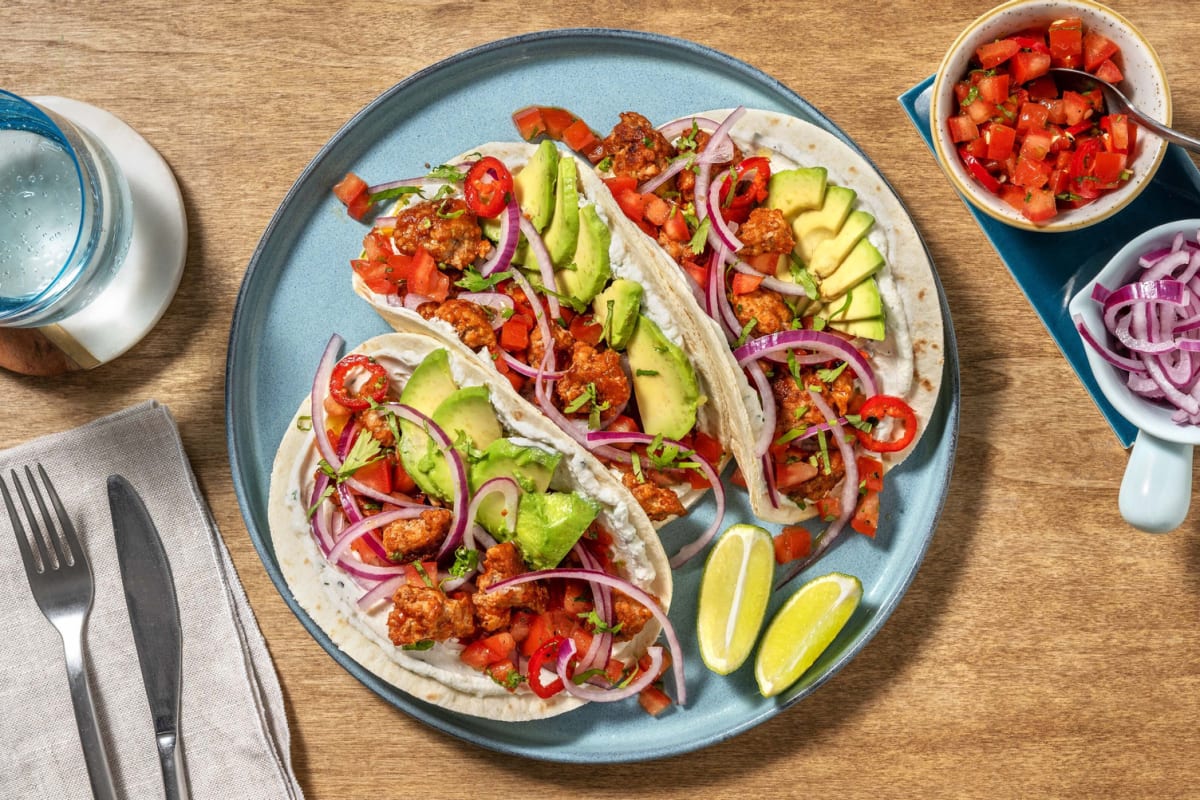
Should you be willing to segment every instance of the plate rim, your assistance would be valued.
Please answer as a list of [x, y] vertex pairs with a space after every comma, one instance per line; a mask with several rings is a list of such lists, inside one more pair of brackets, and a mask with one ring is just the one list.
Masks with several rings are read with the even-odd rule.
[[[929, 531], [922, 536], [909, 568], [894, 581], [896, 587], [874, 611], [859, 637], [844, 650], [821, 677], [784, 702], [765, 706], [738, 724], [690, 741], [688, 745], [652, 748], [603, 761], [609, 764], [642, 762], [700, 750], [736, 736], [787, 710], [831, 679], [872, 640], [907, 593], [936, 533], [950, 489], [958, 443], [961, 394], [957, 341], [944, 288], [921, 232], [899, 193], [871, 158], [819, 109], [773, 76], [726, 53], [686, 39], [644, 31], [595, 27], [579, 27], [537, 31], [491, 41], [448, 56], [413, 73], [387, 89], [361, 108], [323, 144], [286, 192], [255, 247], [236, 297], [227, 345], [225, 379], [226, 443], [238, 506], [255, 550], [280, 596], [305, 629], [337, 663], [385, 702], [446, 735], [496, 751], [554, 763], [596, 763], [595, 756], [578, 756], [558, 751], [542, 752], [532, 745], [517, 746], [470, 734], [448, 720], [473, 719], [428, 704], [383, 681], [344, 653], [294, 600], [274, 558], [273, 546], [256, 523], [254, 508], [242, 475], [251, 462], [252, 443], [239, 443], [237, 424], [243, 406], [235, 391], [236, 374], [243, 365], [236, 347], [253, 327], [247, 311], [254, 299], [250, 295], [268, 244], [283, 224], [287, 209], [326, 157], [364, 118], [408, 88], [494, 52], [531, 45], [552, 47], [561, 40], [619, 40], [626, 44], [671, 49], [667, 55], [655, 49], [656, 58], [683, 54], [728, 70], [809, 114], [814, 122], [864, 158], [906, 213], [929, 259], [943, 317], [943, 384], [934, 412], [946, 417], [940, 442], [932, 449], [945, 451], [945, 470], [931, 477], [940, 493], [932, 509]], [[393, 696], [401, 695], [402, 705]]]

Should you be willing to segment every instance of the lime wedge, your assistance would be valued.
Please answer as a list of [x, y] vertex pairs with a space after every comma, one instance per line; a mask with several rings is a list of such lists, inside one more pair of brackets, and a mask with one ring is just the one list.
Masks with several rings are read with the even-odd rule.
[[807, 582], [788, 599], [772, 619], [763, 637], [756, 656], [755, 675], [761, 694], [765, 697], [775, 696], [795, 683], [837, 636], [857, 607], [862, 597], [862, 584], [857, 577], [840, 573], [830, 573]]
[[754, 525], [738, 524], [730, 527], [718, 540], [708, 555], [699, 587], [697, 629], [700, 654], [706, 666], [716, 674], [729, 674], [742, 665], [749, 656], [761, 627], [771, 591], [774, 569], [774, 553], [772, 537], [765, 529]]

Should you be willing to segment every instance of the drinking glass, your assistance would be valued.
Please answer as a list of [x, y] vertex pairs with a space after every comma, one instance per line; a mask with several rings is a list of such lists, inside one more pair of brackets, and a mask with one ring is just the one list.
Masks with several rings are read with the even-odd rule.
[[129, 185], [104, 144], [88, 131], [51, 110], [0, 89], [0, 327], [38, 327], [53, 324], [85, 308], [110, 282], [123, 262], [129, 246], [132, 214]]

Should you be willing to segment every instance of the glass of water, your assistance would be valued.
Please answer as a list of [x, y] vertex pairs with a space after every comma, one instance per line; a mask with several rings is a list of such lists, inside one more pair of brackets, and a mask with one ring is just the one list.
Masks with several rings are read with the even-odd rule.
[[51, 110], [0, 89], [0, 327], [38, 327], [55, 323], [81, 310], [105, 288], [121, 266], [129, 246], [132, 214], [128, 183], [104, 144], [88, 131]]

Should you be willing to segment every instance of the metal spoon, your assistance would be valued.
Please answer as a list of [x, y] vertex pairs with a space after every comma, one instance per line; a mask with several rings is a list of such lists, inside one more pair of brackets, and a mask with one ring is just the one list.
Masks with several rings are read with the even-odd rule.
[[1053, 68], [1049, 71], [1065, 77], [1074, 85], [1084, 85], [1085, 81], [1100, 88], [1105, 99], [1106, 105], [1110, 113], [1125, 113], [1141, 126], [1168, 141], [1179, 145], [1194, 152], [1200, 153], [1200, 140], [1179, 132], [1166, 126], [1141, 111], [1119, 90], [1115, 86], [1084, 71], [1066, 68]]

